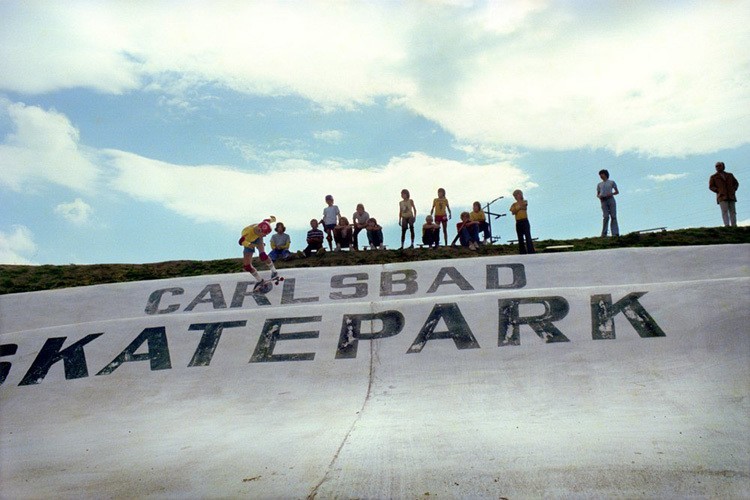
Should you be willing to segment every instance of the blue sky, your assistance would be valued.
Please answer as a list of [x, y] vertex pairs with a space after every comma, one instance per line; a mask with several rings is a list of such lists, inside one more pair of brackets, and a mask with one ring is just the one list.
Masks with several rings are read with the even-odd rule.
[[[287, 225], [294, 250], [303, 248], [309, 219], [322, 216], [325, 194], [332, 194], [343, 214], [350, 216], [359, 201], [384, 227], [387, 245], [398, 245], [397, 205], [401, 188], [410, 189], [421, 222], [440, 186], [446, 189], [455, 217], [475, 200], [484, 203], [504, 195], [492, 208], [507, 213], [514, 188], [526, 191], [533, 236], [543, 239], [594, 236], [600, 232], [601, 214], [595, 192], [599, 168], [607, 168], [620, 188], [618, 206], [621, 232], [665, 226], [671, 229], [721, 225], [720, 212], [706, 184], [719, 159], [740, 179], [738, 220], [750, 223], [745, 193], [750, 155], [750, 1], [604, 2], [517, 1], [513, 2], [430, 1], [348, 2], [344, 1], [62, 2], [0, 0], [0, 255], [0, 264], [138, 263], [185, 259], [215, 259], [241, 256], [236, 240], [242, 228], [272, 214]], [[516, 238], [510, 216], [495, 220], [493, 230], [505, 240]]]

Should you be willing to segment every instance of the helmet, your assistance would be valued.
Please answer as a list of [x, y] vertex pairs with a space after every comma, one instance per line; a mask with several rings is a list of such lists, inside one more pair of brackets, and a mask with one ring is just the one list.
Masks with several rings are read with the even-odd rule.
[[260, 222], [257, 227], [264, 235], [269, 234], [273, 231], [272, 230], [268, 220], [263, 220], [265, 221]]

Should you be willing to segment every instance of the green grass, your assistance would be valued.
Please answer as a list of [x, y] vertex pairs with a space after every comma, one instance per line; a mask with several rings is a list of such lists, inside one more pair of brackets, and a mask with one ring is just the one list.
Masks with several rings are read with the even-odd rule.
[[[47, 265], [36, 266], [18, 265], [0, 265], [0, 294], [17, 293], [110, 283], [242, 272], [240, 257], [208, 261], [174, 261], [145, 264]], [[543, 252], [546, 247], [561, 245], [574, 245], [572, 251], [583, 251], [630, 247], [650, 247], [750, 243], [750, 227], [728, 228], [716, 227], [712, 228], [699, 228], [639, 234], [632, 233], [616, 238], [590, 238], [559, 240], [540, 240], [535, 242], [538, 251]], [[425, 249], [343, 252], [328, 252], [308, 258], [296, 258], [276, 263], [278, 269], [398, 263], [421, 260], [468, 258], [476, 256], [513, 255], [518, 253], [517, 246], [509, 244], [487, 245], [474, 252], [463, 248], [443, 247], [436, 249]], [[259, 264], [259, 269], [264, 270], [265, 266]]]

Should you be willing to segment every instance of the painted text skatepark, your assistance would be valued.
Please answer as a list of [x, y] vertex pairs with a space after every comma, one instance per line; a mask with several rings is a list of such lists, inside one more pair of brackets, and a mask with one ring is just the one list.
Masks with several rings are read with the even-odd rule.
[[78, 288], [0, 297], [0, 497], [203, 497], [366, 498], [569, 496], [750, 496], [750, 340], [748, 336], [749, 256], [747, 245], [642, 249], [416, 262], [390, 265], [286, 270], [284, 282], [266, 295], [251, 294], [253, 282], [243, 273]]

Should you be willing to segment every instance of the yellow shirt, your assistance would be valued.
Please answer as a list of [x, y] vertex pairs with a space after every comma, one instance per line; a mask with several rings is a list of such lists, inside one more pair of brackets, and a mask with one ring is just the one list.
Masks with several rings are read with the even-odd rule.
[[516, 202], [511, 205], [510, 210], [512, 213], [515, 212], [515, 218], [517, 221], [520, 220], [527, 219], [527, 211], [525, 206], [526, 204], [523, 205], [523, 209], [519, 203], [520, 202]]
[[444, 216], [447, 214], [448, 200], [445, 198], [438, 198], [433, 199], [433, 207], [435, 210], [435, 216]]
[[248, 226], [243, 229], [241, 235], [245, 238], [242, 244], [245, 247], [254, 248], [256, 241], [263, 236], [262, 232], [258, 228], [258, 224], [253, 224]]
[[469, 215], [470, 215], [470, 220], [473, 221], [482, 222], [486, 222], [485, 214], [481, 209], [478, 213], [472, 210]]

